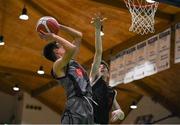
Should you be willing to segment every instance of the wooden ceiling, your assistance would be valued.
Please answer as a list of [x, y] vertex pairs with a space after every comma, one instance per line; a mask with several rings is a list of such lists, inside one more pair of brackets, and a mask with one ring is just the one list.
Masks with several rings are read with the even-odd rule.
[[[4, 37], [5, 45], [0, 47], [0, 90], [8, 93], [15, 94], [11, 89], [14, 84], [18, 84], [21, 88], [23, 90], [29, 93], [56, 111], [61, 114], [64, 107], [65, 97], [64, 90], [54, 81], [50, 75], [50, 71], [52, 66], [52, 63], [46, 60], [42, 55], [42, 49], [46, 42], [41, 40], [38, 36], [35, 30], [37, 20], [43, 16], [53, 16], [62, 24], [75, 28], [83, 33], [83, 39], [77, 59], [81, 64], [87, 68], [91, 65], [94, 52], [94, 29], [90, 22], [95, 13], [101, 12], [103, 16], [108, 18], [108, 20], [104, 22], [104, 28], [105, 36], [103, 36], [103, 56], [107, 61], [114, 55], [120, 51], [146, 39], [155, 34], [162, 31], [167, 28], [173, 26], [176, 22], [180, 21], [180, 8], [169, 5], [160, 3], [155, 19], [155, 26], [156, 32], [153, 34], [144, 35], [144, 36], [133, 33], [128, 30], [130, 26], [131, 22], [130, 14], [123, 1], [121, 0], [51, 0], [53, 1], [45, 0], [0, 0], [0, 32]], [[173, 61], [174, 56], [173, 53], [174, 51], [172, 47], [171, 52], [171, 68], [152, 76], [133, 82], [130, 84], [122, 84], [117, 86], [118, 96], [118, 101], [126, 114], [130, 111], [129, 106], [133, 100], [139, 100], [144, 95], [152, 97], [153, 99], [180, 116], [180, 93], [180, 79], [178, 74], [180, 73], [180, 64], [174, 64]], [[18, 18], [24, 5], [28, 8], [29, 21], [23, 21]], [[40, 76], [36, 73], [40, 65], [43, 65], [46, 75]], [[68, 35], [60, 31], [60, 35], [67, 38], [68, 40], [72, 40]]]

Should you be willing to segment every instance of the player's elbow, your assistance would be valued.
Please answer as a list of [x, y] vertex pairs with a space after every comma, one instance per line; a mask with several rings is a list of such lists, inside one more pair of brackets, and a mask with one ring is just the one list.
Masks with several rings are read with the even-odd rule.
[[82, 32], [79, 32], [79, 31], [75, 34], [75, 38], [81, 40], [83, 36]]
[[77, 36], [80, 38], [84, 37], [83, 36], [82, 32], [78, 32]]
[[73, 54], [76, 50], [78, 48], [76, 47], [78, 46], [73, 45], [70, 50]]

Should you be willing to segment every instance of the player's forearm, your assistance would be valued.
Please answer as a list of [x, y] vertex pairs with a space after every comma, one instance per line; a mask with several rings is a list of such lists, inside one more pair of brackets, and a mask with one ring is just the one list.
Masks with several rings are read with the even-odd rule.
[[70, 34], [71, 36], [76, 37], [82, 38], [82, 33], [70, 27], [63, 25], [59, 24], [60, 31], [61, 30], [62, 30]]
[[95, 55], [93, 61], [93, 62], [90, 73], [90, 81], [92, 82], [97, 74], [98, 72], [98, 71], [102, 57], [102, 40], [100, 34], [100, 28], [95, 27]]
[[112, 109], [114, 110], [121, 109], [119, 104], [118, 103], [116, 99], [114, 99]]
[[95, 31], [95, 52], [97, 56], [102, 56], [102, 39], [100, 35], [101, 29], [100, 28], [96, 28]]
[[65, 50], [70, 50], [74, 51], [76, 48], [76, 46], [63, 38], [57, 35], [54, 35], [53, 37], [55, 42], [56, 41], [57, 42], [61, 45], [59, 46], [63, 46]]

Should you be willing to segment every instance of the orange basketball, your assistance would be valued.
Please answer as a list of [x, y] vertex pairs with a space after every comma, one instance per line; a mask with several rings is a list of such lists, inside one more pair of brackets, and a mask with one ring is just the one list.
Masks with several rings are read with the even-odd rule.
[[57, 34], [59, 30], [59, 25], [58, 21], [54, 18], [49, 16], [45, 16], [45, 17], [40, 18], [37, 23], [36, 27], [36, 31], [39, 32], [41, 30], [47, 33], [53, 33]]

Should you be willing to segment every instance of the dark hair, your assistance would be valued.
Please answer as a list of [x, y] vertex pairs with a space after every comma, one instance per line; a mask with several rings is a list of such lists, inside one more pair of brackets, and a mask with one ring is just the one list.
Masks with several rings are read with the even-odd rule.
[[103, 60], [101, 60], [101, 64], [103, 64], [108, 70], [109, 72], [109, 65]]
[[43, 52], [44, 57], [45, 57], [49, 60], [53, 62], [55, 62], [57, 59], [57, 57], [56, 57], [54, 52], [52, 51], [56, 48], [58, 48], [57, 44], [55, 43], [57, 42], [51, 42], [49, 43], [44, 47]]

